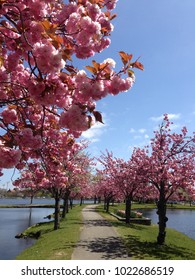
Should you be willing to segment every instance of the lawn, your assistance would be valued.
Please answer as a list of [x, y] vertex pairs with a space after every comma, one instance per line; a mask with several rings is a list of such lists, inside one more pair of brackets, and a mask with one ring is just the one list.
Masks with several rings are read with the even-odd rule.
[[[158, 231], [158, 226], [153, 224], [149, 226], [134, 224], [127, 225], [123, 222], [119, 221], [115, 218], [103, 210], [102, 206], [99, 206], [97, 211], [108, 220], [109, 220], [116, 229], [119, 234], [123, 239], [128, 251], [129, 255], [132, 259], [139, 260], [143, 259], [148, 260], [195, 260], [195, 241], [187, 236], [173, 229], [167, 228], [167, 232], [165, 245], [158, 245], [156, 242]], [[117, 208], [124, 209], [124, 205], [120, 204], [117, 206], [112, 206], [109, 210], [112, 211]], [[137, 204], [133, 205], [133, 209], [140, 208], [140, 204], [136, 205]], [[153, 208], [155, 205], [147, 205], [147, 208]]]
[[[123, 239], [128, 251], [130, 258], [137, 260], [195, 260], [195, 240], [192, 239], [183, 234], [172, 229], [167, 229], [166, 244], [164, 245], [157, 245], [156, 240], [158, 229], [157, 225], [146, 226], [134, 224], [127, 225], [123, 222], [119, 221], [115, 218], [103, 210], [103, 206], [99, 205], [96, 210], [108, 220], [109, 220]], [[67, 214], [67, 218], [61, 220], [60, 229], [55, 231], [53, 229], [53, 222], [41, 223], [34, 226], [26, 230], [24, 234], [40, 233], [40, 237], [36, 241], [34, 245], [28, 248], [18, 255], [16, 259], [19, 260], [70, 260], [73, 251], [76, 244], [79, 239], [81, 229], [83, 225], [81, 211], [85, 205], [81, 206], [74, 206], [72, 210]], [[119, 204], [111, 207], [111, 211], [117, 208], [124, 209], [124, 205]], [[132, 208], [145, 208], [144, 205], [137, 207], [135, 203]], [[154, 205], [147, 205], [148, 208], [154, 208]]]
[[66, 218], [61, 220], [60, 225], [60, 230], [53, 230], [53, 222], [41, 223], [31, 227], [26, 230], [23, 234], [34, 234], [38, 232], [40, 233], [40, 237], [36, 240], [35, 244], [25, 250], [16, 257], [17, 260], [71, 260], [71, 255], [74, 249], [76, 243], [79, 239], [80, 233], [82, 226], [82, 218], [81, 211], [84, 206], [77, 206], [79, 205], [73, 207], [73, 209], [69, 211]]

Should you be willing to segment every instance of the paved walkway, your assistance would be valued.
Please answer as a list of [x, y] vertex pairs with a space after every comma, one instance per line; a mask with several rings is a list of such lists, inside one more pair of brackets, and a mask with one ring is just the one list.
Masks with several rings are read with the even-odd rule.
[[80, 240], [75, 248], [71, 259], [74, 260], [125, 260], [129, 259], [125, 248], [120, 237], [118, 235], [116, 231], [111, 225], [110, 223], [106, 221], [103, 217], [98, 214], [95, 210], [96, 205], [89, 205], [84, 208], [82, 212], [84, 225], [80, 235]]

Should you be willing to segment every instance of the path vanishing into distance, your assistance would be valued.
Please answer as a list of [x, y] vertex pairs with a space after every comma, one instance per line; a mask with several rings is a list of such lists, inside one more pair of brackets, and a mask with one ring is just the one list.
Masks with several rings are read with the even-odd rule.
[[129, 259], [127, 252], [122, 240], [119, 236], [114, 227], [98, 213], [97, 213], [95, 209], [96, 205], [88, 205], [82, 210], [83, 220], [84, 224], [80, 234], [80, 240], [77, 244], [73, 252], [71, 260], [125, 260]]

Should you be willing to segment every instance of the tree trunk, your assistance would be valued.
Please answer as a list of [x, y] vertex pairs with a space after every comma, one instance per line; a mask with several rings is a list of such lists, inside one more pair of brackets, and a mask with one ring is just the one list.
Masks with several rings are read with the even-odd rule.
[[158, 223], [159, 227], [159, 230], [157, 238], [157, 242], [159, 245], [163, 245], [165, 241], [166, 231], [165, 232], [166, 227], [166, 223], [168, 220], [168, 218], [166, 216], [166, 202], [164, 189], [164, 185], [162, 183], [161, 186], [159, 200], [157, 204], [157, 208], [158, 208], [157, 212], [159, 221]]
[[83, 197], [81, 197], [80, 202], [80, 206], [82, 206], [83, 202]]
[[131, 209], [131, 199], [128, 195], [128, 197], [126, 197], [125, 204], [126, 209], [125, 207], [125, 209], [126, 223], [129, 224], [130, 223]]
[[67, 212], [68, 214], [68, 201], [70, 193], [70, 192], [68, 189], [64, 195], [63, 200], [63, 207], [62, 214], [62, 218], [65, 218], [66, 214]]
[[55, 197], [55, 206], [54, 221], [54, 230], [55, 230], [59, 229], [60, 221], [60, 198], [58, 192]]
[[104, 209], [106, 212], [106, 198], [104, 198]]
[[70, 205], [70, 209], [74, 208], [73, 207], [73, 199], [71, 199], [73, 198], [69, 199]]
[[65, 197], [63, 200], [63, 207], [62, 214], [62, 218], [65, 218], [66, 216], [67, 211], [68, 213], [68, 198]]
[[107, 198], [106, 203], [106, 212], [108, 213], [109, 212], [110, 200], [111, 199]]

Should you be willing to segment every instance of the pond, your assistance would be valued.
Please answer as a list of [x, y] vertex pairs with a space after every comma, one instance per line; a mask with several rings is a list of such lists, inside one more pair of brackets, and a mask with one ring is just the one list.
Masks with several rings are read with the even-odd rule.
[[[55, 210], [52, 208], [0, 208], [0, 260], [14, 260], [19, 253], [34, 243], [34, 239], [16, 239], [15, 236], [20, 233], [28, 227], [36, 223], [46, 221], [44, 218], [53, 212]], [[173, 228], [187, 235], [193, 239], [195, 239], [195, 210], [182, 210], [168, 209], [167, 212], [168, 219], [167, 227]], [[30, 204], [30, 199], [0, 199], [0, 205], [11, 205], [26, 204]], [[144, 216], [150, 218], [155, 225], [158, 221], [157, 218], [156, 209], [139, 209], [139, 211], [143, 213]], [[51, 199], [37, 199], [32, 202], [35, 204], [53, 204], [55, 200]], [[87, 203], [93, 203], [93, 201], [87, 201]], [[76, 201], [75, 204], [80, 202]]]
[[[185, 234], [190, 237], [190, 238], [195, 239], [195, 210], [191, 210], [185, 209], [186, 210], [180, 209], [167, 209], [167, 215], [168, 219], [167, 226], [168, 228], [172, 228]], [[139, 212], [142, 212], [144, 216], [151, 219], [152, 221], [152, 223], [157, 224], [158, 220], [158, 217], [156, 213], [157, 210], [155, 209], [139, 209]]]
[[[54, 208], [0, 208], [0, 260], [14, 260], [19, 253], [31, 245], [36, 241], [30, 238], [26, 239], [16, 239], [15, 236], [20, 233], [27, 228], [32, 225], [40, 222], [47, 221], [43, 218], [54, 212]], [[20, 199], [0, 198], [0, 205], [26, 205], [30, 204], [30, 198]], [[49, 199], [35, 198], [33, 200], [33, 204], [37, 204], [54, 205], [54, 199]], [[93, 201], [86, 200], [85, 203], [93, 203]], [[74, 201], [75, 204], [81, 201]]]
[[44, 217], [52, 213], [52, 208], [0, 208], [0, 260], [12, 260], [22, 251], [33, 244], [34, 240], [30, 238], [24, 239], [16, 239], [15, 236], [20, 233], [28, 227], [36, 223], [40, 222], [45, 221]]

